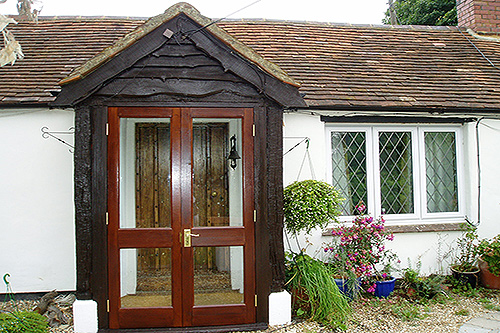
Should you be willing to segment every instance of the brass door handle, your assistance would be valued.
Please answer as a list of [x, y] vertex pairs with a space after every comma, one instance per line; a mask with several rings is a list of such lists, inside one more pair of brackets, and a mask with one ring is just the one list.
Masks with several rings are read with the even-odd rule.
[[[191, 233], [191, 229], [184, 229], [183, 234], [183, 243], [184, 247], [191, 247], [191, 238], [193, 237], [197, 237], [201, 236], [198, 234], [193, 234]], [[181, 236], [182, 238], [182, 233]]]

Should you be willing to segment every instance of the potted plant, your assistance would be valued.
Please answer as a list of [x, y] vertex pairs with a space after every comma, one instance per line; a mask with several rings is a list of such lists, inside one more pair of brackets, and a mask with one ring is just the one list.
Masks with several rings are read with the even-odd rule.
[[[344, 280], [355, 286], [357, 282], [356, 279], [362, 278], [366, 283], [370, 284], [368, 291], [376, 291], [376, 278], [381, 281], [386, 280], [389, 276], [387, 273], [391, 262], [397, 259], [395, 255], [385, 247], [385, 242], [394, 240], [394, 235], [385, 229], [385, 221], [383, 217], [376, 219], [364, 213], [366, 209], [365, 205], [361, 203], [355, 208], [361, 214], [354, 218], [351, 225], [344, 225], [332, 231], [332, 235], [340, 237], [324, 249], [328, 256], [328, 262], [336, 273]], [[378, 271], [378, 267], [383, 265], [384, 270]], [[391, 276], [390, 280], [396, 281]]]
[[[334, 327], [344, 328], [346, 321], [351, 310], [347, 301], [341, 294], [327, 266], [322, 261], [309, 257], [301, 248], [299, 252], [289, 254], [286, 266], [287, 281], [286, 285], [292, 295], [292, 304], [296, 315], [324, 323]], [[340, 211], [340, 204], [342, 199], [332, 186], [324, 182], [312, 180], [307, 180], [292, 183], [284, 189], [284, 206], [285, 230], [296, 237], [301, 232], [309, 233], [314, 229], [319, 227], [324, 228], [329, 222], [336, 221]]]
[[479, 243], [478, 248], [478, 254], [479, 256], [478, 265], [480, 269], [480, 276], [482, 284], [486, 287], [492, 289], [500, 289], [500, 235], [498, 235], [493, 238], [489, 240], [483, 240]]
[[421, 262], [419, 259], [414, 269], [409, 263], [409, 267], [402, 270], [402, 275], [401, 288], [407, 298], [414, 299], [430, 299], [439, 294], [447, 296], [446, 292], [443, 287], [446, 277], [438, 274], [432, 274], [428, 276], [420, 276]]
[[453, 278], [464, 284], [468, 285], [472, 288], [476, 288], [479, 278], [479, 269], [477, 265], [478, 251], [477, 243], [478, 241], [477, 228], [474, 226], [466, 223], [463, 227], [463, 232], [461, 237], [457, 239], [457, 246], [454, 254], [454, 258], [450, 269], [451, 269]]
[[[352, 267], [348, 253], [344, 251], [335, 252], [335, 256], [326, 260], [326, 264], [330, 271], [330, 273], [334, 278], [335, 282], [342, 294], [346, 296], [351, 300], [357, 297], [360, 288], [361, 280], [361, 275]], [[332, 247], [325, 248], [325, 252], [334, 251]]]
[[303, 231], [309, 233], [316, 228], [324, 228], [331, 222], [338, 222], [337, 218], [340, 214], [340, 204], [344, 200], [334, 188], [334, 187], [324, 182], [313, 180], [305, 180], [303, 181], [297, 181], [287, 186], [284, 190], [284, 216], [285, 218], [284, 225], [287, 231], [295, 235]]
[[351, 311], [351, 309], [345, 297], [342, 296], [330, 272], [322, 261], [313, 258], [304, 253], [300, 253], [289, 256], [286, 263], [287, 281], [287, 285], [291, 291], [292, 295], [293, 308], [297, 316], [310, 320], [317, 321], [330, 326], [337, 328], [345, 329], [345, 324]]
[[371, 285], [367, 291], [372, 293], [377, 297], [382, 297], [386, 298], [394, 291], [396, 278], [395, 278], [388, 273], [381, 273], [380, 275], [376, 275], [374, 284]]

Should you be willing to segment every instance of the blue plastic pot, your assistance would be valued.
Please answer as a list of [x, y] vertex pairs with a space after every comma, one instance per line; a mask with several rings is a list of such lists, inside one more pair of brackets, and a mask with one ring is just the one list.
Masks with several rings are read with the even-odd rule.
[[349, 284], [348, 279], [339, 279], [335, 278], [335, 282], [337, 285], [339, 289], [342, 294], [350, 299], [354, 298], [355, 294], [357, 294], [359, 290], [361, 281], [361, 278], [357, 278], [355, 283], [353, 284], [355, 285]]
[[391, 280], [385, 281], [377, 281], [376, 284], [374, 295], [377, 297], [382, 297], [386, 298], [394, 291], [396, 278], [392, 278]]

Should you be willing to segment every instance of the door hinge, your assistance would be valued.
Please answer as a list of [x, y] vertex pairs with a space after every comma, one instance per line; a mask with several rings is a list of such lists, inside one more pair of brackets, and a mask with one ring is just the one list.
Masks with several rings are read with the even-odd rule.
[[106, 123], [106, 136], [110, 135], [109, 134], [109, 123]]
[[257, 221], [257, 212], [255, 209], [253, 213], [254, 217], [253, 215], [254, 219], [254, 223], [258, 222]]
[[257, 300], [257, 295], [255, 295], [255, 306], [256, 308], [258, 303]]
[[109, 216], [108, 212], [106, 212], [105, 217], [106, 225], [110, 224], [109, 223]]
[[110, 309], [109, 300], [109, 298], [106, 303], [107, 312], [109, 313]]
[[253, 134], [254, 138], [256, 133], [256, 128], [254, 123], [252, 128]]

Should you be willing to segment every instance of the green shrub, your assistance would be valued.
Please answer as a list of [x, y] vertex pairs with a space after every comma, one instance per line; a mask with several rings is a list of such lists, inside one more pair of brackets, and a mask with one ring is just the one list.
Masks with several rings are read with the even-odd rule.
[[4, 313], [0, 313], [0, 333], [45, 333], [49, 332], [47, 319], [41, 315], [37, 313], [28, 311], [15, 311], [17, 312]]
[[493, 274], [500, 277], [500, 234], [489, 240], [482, 240], [479, 244], [478, 248], [479, 254], [482, 260], [486, 261], [488, 264], [488, 270]]
[[421, 261], [420, 260], [417, 264], [416, 268], [409, 267], [403, 270], [403, 274], [402, 289], [409, 297], [417, 299], [431, 299], [439, 294], [447, 295], [443, 288], [443, 284], [445, 281], [445, 277], [440, 275], [432, 274], [428, 276], [420, 276]]
[[324, 228], [330, 221], [337, 221], [337, 218], [340, 214], [340, 205], [343, 200], [335, 189], [330, 185], [324, 182], [312, 180], [296, 181], [288, 186], [284, 189], [284, 205], [285, 227], [287, 231], [295, 234], [301, 231], [309, 232], [315, 228], [319, 227]]

